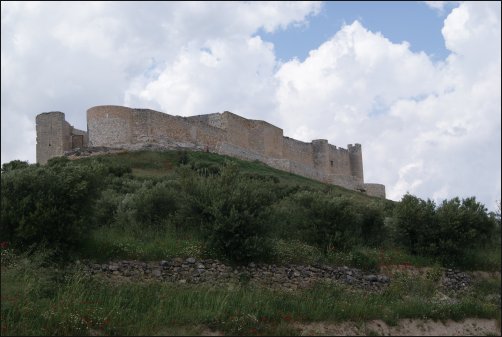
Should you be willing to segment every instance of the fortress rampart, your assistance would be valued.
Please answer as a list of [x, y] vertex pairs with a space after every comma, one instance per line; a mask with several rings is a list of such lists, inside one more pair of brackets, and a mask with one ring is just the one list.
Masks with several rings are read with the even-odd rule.
[[43, 113], [37, 116], [37, 162], [46, 163], [51, 157], [63, 155], [65, 151], [82, 147], [103, 147], [136, 150], [151, 146], [166, 148], [185, 148], [203, 150], [250, 160], [258, 160], [272, 167], [328, 183], [354, 190], [359, 190], [373, 196], [385, 197], [385, 186], [380, 184], [364, 184], [362, 150], [360, 144], [349, 144], [347, 149], [336, 147], [324, 139], [313, 140], [310, 144], [283, 136], [283, 130], [264, 121], [246, 119], [227, 111], [219, 113], [186, 117], [174, 116], [148, 109], [135, 109], [119, 106], [97, 106], [87, 110], [87, 133], [74, 128], [64, 120], [64, 114], [60, 112]]

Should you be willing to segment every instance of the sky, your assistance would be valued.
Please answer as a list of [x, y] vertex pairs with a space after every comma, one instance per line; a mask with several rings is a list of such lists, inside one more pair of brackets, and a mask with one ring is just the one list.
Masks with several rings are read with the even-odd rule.
[[158, 110], [173, 115], [185, 116], [230, 111], [247, 118], [265, 120], [283, 129], [284, 135], [308, 142], [314, 139], [324, 139], [341, 148], [358, 142], [362, 145], [365, 182], [385, 184], [388, 199], [399, 200], [407, 192], [438, 203], [445, 199], [474, 197], [492, 211], [501, 195], [501, 2], [349, 2], [23, 2], [1, 1], [1, 163], [17, 159], [34, 163], [36, 146], [35, 115], [49, 111], [63, 111], [69, 123], [80, 129], [86, 129], [86, 109], [98, 105], [120, 105]]

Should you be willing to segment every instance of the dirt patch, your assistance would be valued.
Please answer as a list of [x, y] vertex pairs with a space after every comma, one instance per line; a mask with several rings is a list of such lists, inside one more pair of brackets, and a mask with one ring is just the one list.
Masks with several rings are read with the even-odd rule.
[[351, 322], [333, 323], [320, 322], [303, 324], [295, 323], [295, 328], [299, 329], [301, 335], [332, 335], [339, 336], [376, 335], [399, 336], [464, 336], [501, 335], [500, 322], [494, 319], [470, 319], [458, 322], [448, 320], [443, 322], [438, 321], [415, 319], [405, 319], [399, 320], [397, 326], [390, 326], [381, 320], [376, 320], [360, 323]]

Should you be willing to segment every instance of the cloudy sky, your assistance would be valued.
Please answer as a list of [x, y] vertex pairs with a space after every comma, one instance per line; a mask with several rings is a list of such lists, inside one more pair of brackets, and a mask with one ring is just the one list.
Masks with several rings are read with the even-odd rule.
[[449, 2], [279, 2], [181, 2], [42, 2], [1, 2], [1, 163], [17, 159], [35, 162], [35, 115], [48, 111], [64, 111], [67, 120], [77, 128], [86, 129], [85, 111], [94, 105], [111, 104], [154, 109], [175, 115], [187, 116], [228, 110], [247, 118], [266, 120], [284, 129], [284, 135], [305, 141], [322, 138], [335, 145], [345, 147], [350, 143], [362, 143], [365, 181], [386, 184], [388, 199], [399, 200], [405, 192], [440, 201], [445, 198], [474, 196], [493, 211], [501, 192], [501, 2]]

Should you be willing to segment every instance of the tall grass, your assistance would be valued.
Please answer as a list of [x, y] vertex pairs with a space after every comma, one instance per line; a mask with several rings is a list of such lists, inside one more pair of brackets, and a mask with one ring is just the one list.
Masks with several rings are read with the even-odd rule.
[[[2, 335], [86, 335], [91, 334], [128, 335], [148, 335], [179, 332], [188, 327], [207, 327], [233, 334], [275, 334], [282, 331], [295, 332], [289, 325], [293, 322], [362, 320], [383, 319], [391, 325], [401, 318], [462, 319], [467, 317], [496, 318], [500, 316], [500, 308], [495, 304], [486, 302], [481, 295], [497, 291], [493, 282], [479, 285], [455, 302], [442, 302], [435, 299], [437, 290], [429, 279], [403, 277], [394, 281], [390, 287], [382, 293], [372, 293], [352, 290], [336, 284], [320, 284], [310, 289], [292, 293], [252, 287], [248, 284], [243, 284], [233, 289], [163, 283], [124, 283], [116, 284], [89, 278], [77, 270], [68, 270], [64, 273], [44, 265], [43, 259], [34, 256], [17, 258], [11, 264], [2, 266], [1, 284], [2, 296], [1, 307]], [[195, 328], [191, 332], [201, 332]]]
[[174, 257], [193, 257], [200, 258], [208, 254], [203, 247], [203, 242], [200, 238], [197, 233], [185, 232], [177, 231], [170, 227], [159, 230], [148, 228], [140, 230], [136, 228], [130, 228], [126, 229], [118, 227], [101, 227], [93, 230], [90, 238], [85, 241], [79, 249], [81, 257], [101, 262], [118, 259], [134, 259], [146, 261], [168, 259]]

